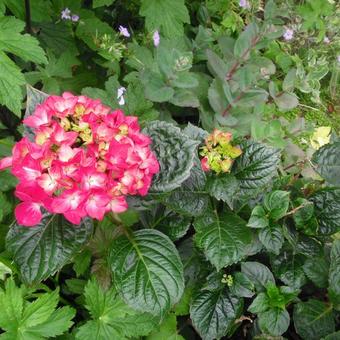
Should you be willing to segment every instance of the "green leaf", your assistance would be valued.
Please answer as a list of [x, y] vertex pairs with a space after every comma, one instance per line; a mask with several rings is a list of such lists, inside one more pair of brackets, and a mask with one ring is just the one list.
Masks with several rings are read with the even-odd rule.
[[75, 315], [75, 310], [67, 306], [65, 307], [59, 308], [52, 313], [48, 319], [44, 322], [32, 327], [28, 329], [25, 335], [27, 339], [31, 336], [37, 338], [43, 337], [49, 339], [61, 335], [67, 331], [73, 324], [72, 320]]
[[174, 314], [170, 314], [162, 323], [159, 328], [149, 335], [146, 339], [147, 340], [185, 340], [182, 336], [178, 334], [177, 328], [177, 324], [176, 315]]
[[254, 294], [254, 290], [255, 288], [253, 282], [244, 274], [240, 272], [236, 272], [233, 276], [233, 285], [229, 288], [231, 293], [239, 297], [252, 297]]
[[227, 203], [232, 208], [233, 195], [236, 191], [238, 187], [238, 183], [236, 179], [233, 175], [229, 174], [222, 174], [220, 175], [213, 175], [209, 176], [207, 181], [206, 188], [210, 195], [214, 197], [218, 200], [221, 200]]
[[[26, 104], [26, 108], [24, 118], [26, 118], [30, 116], [34, 113], [35, 110], [37, 105], [42, 104], [47, 98], [48, 96], [49, 95], [45, 93], [36, 89], [29, 85], [26, 86], [27, 99]], [[29, 127], [25, 125], [24, 127], [25, 135], [28, 136], [31, 141], [33, 141], [35, 135], [32, 129], [32, 128]]]
[[194, 88], [198, 86], [200, 84], [199, 83], [195, 74], [190, 72], [181, 72], [176, 74], [176, 78], [170, 80], [170, 84], [175, 87], [180, 88], [186, 89], [187, 88]]
[[165, 102], [170, 100], [174, 96], [175, 92], [173, 88], [167, 85], [167, 84], [163, 78], [160, 74], [155, 72], [146, 71], [142, 73], [141, 80], [144, 85], [145, 89], [145, 97], [150, 100], [154, 102]]
[[315, 217], [316, 217], [318, 224], [318, 234], [324, 235], [336, 233], [339, 229], [340, 221], [340, 189], [326, 188], [318, 191], [309, 198], [314, 204]]
[[[39, 30], [39, 38], [45, 46], [53, 52], [55, 56], [59, 56], [66, 51], [73, 54], [77, 54], [76, 40], [74, 38], [73, 25], [69, 25], [67, 22], [61, 21], [56, 23], [52, 22], [43, 22], [41, 21], [35, 24]], [[71, 2], [73, 3], [69, 3], [70, 7], [76, 2]], [[40, 8], [40, 4], [36, 6]], [[64, 8], [60, 8], [61, 11]], [[32, 8], [32, 2], [31, 5]]]
[[280, 158], [280, 154], [278, 150], [260, 143], [259, 143], [249, 141], [241, 143], [242, 155], [236, 159], [232, 169], [232, 172], [239, 182], [239, 190], [236, 195], [240, 199], [245, 199], [258, 194], [271, 180], [276, 175], [276, 171]]
[[336, 331], [338, 332], [335, 332], [326, 336], [323, 338], [321, 339], [324, 340], [338, 340], [340, 337], [340, 331]]
[[43, 50], [39, 45], [38, 40], [32, 36], [28, 34], [20, 34], [24, 29], [24, 22], [13, 17], [8, 16], [0, 18], [0, 51], [11, 53], [21, 58], [25, 61], [31, 61], [39, 64], [43, 63], [46, 64], [47, 60], [45, 54]]
[[219, 216], [215, 210], [209, 210], [201, 217], [199, 217], [194, 220], [194, 225], [196, 232], [195, 239], [199, 247], [202, 248], [209, 261], [215, 266], [218, 271], [222, 268], [238, 262], [245, 256], [246, 246], [250, 244], [252, 240], [251, 234], [246, 226], [246, 223], [240, 217], [233, 213], [228, 211], [224, 211]]
[[201, 290], [192, 299], [190, 310], [190, 315], [193, 325], [203, 339], [206, 340], [220, 338], [227, 335], [228, 331], [233, 327], [236, 319], [241, 316], [243, 309], [243, 299], [232, 296], [225, 290], [210, 291], [208, 290]]
[[75, 271], [77, 277], [81, 276], [82, 275], [87, 271], [90, 266], [92, 254], [88, 249], [84, 249], [81, 253], [77, 254], [74, 258], [73, 270]]
[[228, 72], [228, 68], [226, 64], [216, 53], [211, 50], [207, 49], [206, 54], [208, 62], [208, 67], [210, 71], [215, 77], [219, 77], [222, 81], [226, 78]]
[[317, 287], [322, 288], [326, 288], [328, 285], [328, 280], [329, 264], [326, 260], [326, 259], [321, 257], [317, 258], [318, 257], [313, 257], [307, 259], [303, 266], [303, 270], [305, 274]]
[[234, 49], [234, 53], [235, 57], [243, 59], [245, 59], [249, 58], [251, 48], [256, 44], [256, 40], [258, 39], [259, 35], [259, 29], [256, 23], [250, 23], [246, 28], [239, 36], [235, 43]]
[[139, 12], [141, 16], [145, 17], [145, 25], [147, 30], [151, 32], [155, 30], [160, 29], [162, 34], [166, 37], [173, 38], [171, 37], [181, 36], [183, 33], [183, 24], [190, 22], [189, 14], [185, 4], [185, 0], [142, 0], [141, 3], [140, 12]]
[[294, 93], [284, 92], [279, 95], [274, 97], [273, 96], [274, 101], [277, 105], [280, 110], [283, 111], [291, 110], [296, 107], [299, 103], [297, 96]]
[[197, 96], [196, 95], [193, 91], [193, 90], [180, 89], [176, 89], [176, 90], [173, 97], [169, 100], [169, 102], [177, 106], [182, 107], [192, 107], [196, 108], [200, 106], [200, 103]]
[[268, 251], [273, 253], [277, 255], [279, 254], [283, 244], [284, 240], [281, 227], [278, 225], [273, 225], [275, 226], [270, 226], [260, 230], [259, 235], [259, 239], [264, 246], [267, 250]]
[[289, 206], [289, 192], [286, 191], [276, 190], [266, 195], [264, 201], [264, 205], [265, 209], [269, 212], [270, 218], [271, 218], [275, 221], [276, 221], [282, 218], [287, 213]]
[[116, 239], [113, 243], [109, 261], [111, 265], [116, 287], [125, 301], [135, 309], [149, 312], [155, 315], [163, 316], [174, 304], [178, 302], [183, 292], [184, 288], [183, 267], [176, 248], [168, 237], [156, 230], [144, 229], [127, 236], [122, 236]]
[[40, 223], [33, 227], [29, 228], [21, 226], [16, 223], [9, 230], [6, 241], [7, 243], [7, 248], [13, 255], [14, 260], [18, 267], [23, 281], [28, 284], [35, 283], [45, 279], [59, 270], [67, 263], [69, 262], [74, 255], [88, 240], [92, 232], [92, 221], [86, 219], [78, 226], [73, 225], [62, 217], [62, 215], [52, 215], [45, 212]]
[[300, 302], [294, 306], [294, 310], [293, 317], [295, 329], [298, 335], [300, 335], [303, 339], [314, 340], [318, 340], [327, 335], [335, 331], [335, 325], [332, 307], [327, 305], [319, 300], [311, 299], [306, 302]]
[[282, 86], [283, 91], [291, 91], [295, 88], [294, 87], [296, 76], [297, 69], [293, 68], [289, 70], [289, 71], [285, 77], [283, 81]]
[[305, 259], [304, 255], [292, 253], [285, 251], [278, 255], [271, 257], [271, 265], [272, 269], [275, 274], [275, 276], [287, 285], [295, 289], [302, 287], [307, 281], [302, 267]]
[[286, 332], [289, 326], [290, 320], [289, 313], [285, 309], [283, 310], [279, 308], [274, 308], [259, 314], [259, 325], [261, 330], [274, 336], [278, 336]]
[[257, 89], [259, 90], [251, 90], [244, 92], [241, 99], [234, 105], [243, 108], [251, 108], [258, 105], [262, 105], [267, 101], [268, 95], [267, 91], [266, 91], [262, 89]]
[[340, 308], [340, 240], [336, 239], [333, 243], [331, 250], [330, 259], [331, 260], [329, 274], [329, 288], [328, 290], [330, 299], [334, 305], [334, 306], [339, 312]]
[[153, 140], [152, 148], [160, 164], [160, 172], [154, 176], [151, 191], [170, 191], [180, 186], [189, 176], [194, 163], [195, 152], [198, 142], [189, 139], [178, 127], [166, 122], [156, 121], [148, 124], [146, 128], [143, 129], [143, 133], [147, 134]]
[[269, 269], [269, 268], [262, 264], [258, 262], [242, 262], [241, 265], [241, 271], [254, 283], [256, 290], [260, 291], [264, 289], [267, 285], [269, 283], [275, 283], [275, 280], [273, 275]]
[[269, 227], [269, 220], [267, 216], [266, 212], [262, 206], [260, 204], [253, 209], [249, 220], [247, 226], [253, 228], [266, 228], [268, 225]]
[[113, 288], [104, 291], [94, 279], [86, 284], [84, 292], [85, 300], [85, 306], [91, 316], [91, 320], [87, 321], [84, 325], [80, 326], [76, 334], [76, 339], [93, 340], [102, 340], [110, 338], [125, 339], [128, 337], [138, 337], [147, 335], [156, 326], [156, 320], [150, 314], [137, 312], [123, 302], [117, 295]]
[[194, 162], [195, 164], [191, 170], [190, 176], [187, 180], [182, 183], [181, 187], [173, 191], [166, 197], [162, 201], [166, 206], [180, 214], [191, 216], [198, 216], [202, 214], [207, 208], [209, 201], [208, 194], [204, 191], [206, 180], [206, 176], [201, 167], [200, 162], [196, 155]]
[[340, 142], [336, 142], [332, 144], [327, 144], [322, 147], [313, 154], [312, 161], [316, 167], [316, 171], [329, 183], [336, 186], [340, 186], [340, 178], [339, 174], [340, 170]]
[[183, 237], [187, 232], [191, 225], [191, 218], [186, 216], [183, 216], [173, 212], [170, 212], [170, 213], [164, 216], [163, 217], [161, 221], [157, 224], [157, 229], [166, 235], [173, 241], [175, 241]]
[[1, 336], [7, 339], [41, 339], [53, 337], [60, 335], [69, 329], [73, 323], [71, 320], [75, 315], [75, 310], [69, 307], [56, 308], [59, 301], [58, 290], [48, 293], [40, 294], [38, 298], [31, 302], [23, 300], [24, 292], [23, 288], [16, 287], [13, 279], [6, 280], [5, 291], [0, 290], [0, 301], [2, 308], [2, 312], [0, 316], [0, 327], [6, 332]]
[[214, 111], [222, 115], [225, 110], [229, 104], [229, 99], [227, 100], [224, 90], [223, 83], [222, 81], [216, 78], [212, 81], [212, 82], [209, 88], [208, 93], [208, 97], [209, 103]]
[[25, 80], [23, 75], [20, 71], [19, 67], [9, 58], [5, 54], [0, 51], [0, 104], [5, 105], [19, 117], [21, 116], [21, 105], [22, 97], [21, 86], [25, 84]]
[[116, 0], [94, 0], [93, 3], [93, 8], [96, 8], [104, 6], [108, 6], [112, 5], [115, 1]]
[[268, 297], [267, 294], [262, 292], [263, 293], [259, 293], [248, 308], [248, 311], [255, 314], [267, 311], [270, 307], [270, 302]]
[[12, 273], [12, 269], [2, 262], [0, 258], [0, 280], [5, 280], [5, 278], [8, 274], [11, 275]]

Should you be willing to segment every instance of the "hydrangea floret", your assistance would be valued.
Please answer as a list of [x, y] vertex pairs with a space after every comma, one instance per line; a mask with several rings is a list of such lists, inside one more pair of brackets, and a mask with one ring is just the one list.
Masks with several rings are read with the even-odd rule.
[[107, 212], [121, 213], [128, 208], [126, 195], [147, 195], [153, 175], [159, 171], [159, 163], [150, 148], [151, 141], [149, 137], [141, 133], [137, 117], [127, 116], [120, 110], [113, 111], [98, 100], [94, 100], [84, 96], [75, 96], [67, 92], [60, 96], [50, 96], [42, 104], [37, 106], [34, 113], [23, 121], [34, 133], [33, 141], [24, 136], [14, 147], [11, 156], [0, 160], [0, 169], [11, 167], [11, 172], [20, 180], [14, 193], [22, 202], [15, 208], [15, 214], [19, 224], [26, 226], [38, 225], [42, 217], [41, 207], [49, 212], [63, 214], [71, 223], [79, 224], [84, 216], [101, 220]]
[[201, 148], [200, 155], [204, 157], [201, 160], [201, 166], [204, 171], [209, 171], [211, 170], [217, 173], [225, 173], [230, 172], [233, 161], [243, 153], [239, 146], [233, 146], [231, 143], [232, 138], [232, 134], [228, 132], [223, 132], [217, 129], [215, 129], [205, 140], [205, 145]]

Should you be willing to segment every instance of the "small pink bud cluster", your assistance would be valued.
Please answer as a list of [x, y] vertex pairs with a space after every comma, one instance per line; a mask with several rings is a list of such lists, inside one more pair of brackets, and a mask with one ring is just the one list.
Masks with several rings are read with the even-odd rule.
[[211, 134], [207, 136], [205, 140], [205, 145], [201, 148], [200, 155], [204, 157], [201, 160], [201, 166], [203, 171], [207, 172], [212, 170], [217, 173], [225, 173], [230, 172], [232, 166], [235, 159], [241, 155], [242, 151], [239, 146], [233, 146], [231, 143], [232, 138], [232, 134], [228, 132], [223, 132], [217, 129], [215, 129]]
[[34, 142], [24, 137], [14, 146], [11, 157], [0, 160], [0, 169], [11, 166], [12, 172], [19, 180], [15, 194], [22, 202], [15, 208], [15, 214], [19, 224], [27, 226], [36, 225], [42, 219], [41, 207], [52, 213], [61, 213], [72, 223], [79, 224], [82, 218], [88, 216], [99, 220], [103, 219], [105, 213], [111, 211], [117, 213], [127, 210], [126, 195], [147, 195], [153, 175], [159, 171], [159, 163], [150, 148], [151, 141], [149, 137], [141, 133], [137, 117], [125, 116], [122, 111], [118, 110], [112, 112], [110, 108], [101, 104], [100, 100], [95, 100], [82, 96], [75, 96], [70, 93], [65, 93], [61, 96], [51, 96], [42, 104], [37, 106], [34, 114], [24, 120], [24, 124], [34, 130]]

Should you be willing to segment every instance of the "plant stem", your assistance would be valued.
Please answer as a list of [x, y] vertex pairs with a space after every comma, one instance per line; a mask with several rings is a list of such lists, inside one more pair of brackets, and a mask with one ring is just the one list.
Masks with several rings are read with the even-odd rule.
[[25, 0], [25, 10], [26, 28], [26, 32], [30, 34], [32, 33], [31, 20], [31, 13], [30, 4], [30, 0]]

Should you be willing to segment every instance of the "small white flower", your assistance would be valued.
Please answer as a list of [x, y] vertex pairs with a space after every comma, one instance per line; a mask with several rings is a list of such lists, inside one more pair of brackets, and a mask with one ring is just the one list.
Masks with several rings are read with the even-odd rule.
[[337, 62], [340, 63], [340, 55], [338, 55], [337, 58]]
[[77, 14], [73, 14], [71, 18], [72, 21], [74, 22], [78, 22], [79, 20], [79, 16]]
[[66, 8], [63, 10], [62, 10], [61, 14], [61, 18], [65, 20], [70, 20], [71, 18], [71, 13], [70, 9]]
[[294, 30], [292, 29], [287, 28], [284, 33], [283, 36], [286, 41], [288, 41], [292, 39], [294, 34]]
[[160, 42], [160, 36], [158, 30], [156, 30], [153, 35], [153, 42], [155, 47], [159, 47], [158, 46]]
[[121, 25], [119, 27], [119, 31], [121, 35], [128, 38], [129, 36], [130, 38], [130, 34], [127, 28]]
[[126, 88], [124, 87], [120, 87], [119, 89], [118, 87], [117, 94], [118, 104], [122, 106], [126, 103], [125, 102], [124, 96], [123, 96], [126, 91]]
[[250, 8], [250, 5], [248, 1], [246, 0], [240, 0], [239, 2], [239, 6], [243, 8], [248, 9]]

